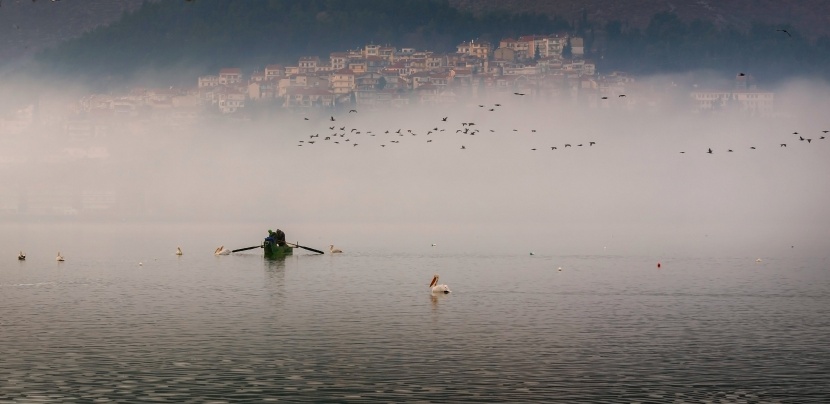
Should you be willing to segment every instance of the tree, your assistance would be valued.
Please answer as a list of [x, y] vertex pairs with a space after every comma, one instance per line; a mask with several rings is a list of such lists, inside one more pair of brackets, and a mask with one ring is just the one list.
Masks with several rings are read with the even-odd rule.
[[571, 40], [569, 36], [567, 40], [567, 41], [562, 51], [562, 57], [568, 59], [572, 58], [572, 51]]

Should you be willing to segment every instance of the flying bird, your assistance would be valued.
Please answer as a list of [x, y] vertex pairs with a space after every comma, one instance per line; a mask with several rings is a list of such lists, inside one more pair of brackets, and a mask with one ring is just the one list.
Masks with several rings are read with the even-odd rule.
[[710, 148], [709, 147], [707, 153], [709, 154], [713, 154], [713, 150]]
[[335, 119], [332, 115], [330, 118], [330, 121], [335, 121]]
[[785, 29], [777, 29], [775, 30], [779, 32], [783, 32], [785, 33], [789, 36], [791, 37], [792, 35]]
[[448, 117], [444, 117], [443, 116], [442, 121], [447, 121]]
[[357, 111], [358, 110], [353, 109], [349, 110], [349, 113], [357, 113]]
[[781, 146], [779, 147], [787, 147], [787, 144], [783, 143], [779, 145]]

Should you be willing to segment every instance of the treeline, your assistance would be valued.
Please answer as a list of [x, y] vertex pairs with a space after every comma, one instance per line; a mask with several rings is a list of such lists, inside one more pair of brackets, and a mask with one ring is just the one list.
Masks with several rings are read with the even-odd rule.
[[709, 69], [732, 75], [742, 72], [750, 73], [765, 83], [772, 83], [794, 76], [810, 76], [830, 79], [830, 38], [825, 36], [812, 41], [804, 37], [793, 27], [758, 23], [753, 23], [748, 31], [743, 32], [731, 27], [719, 28], [709, 21], [696, 20], [686, 23], [673, 13], [662, 12], [654, 15], [645, 29], [630, 28], [620, 21], [609, 21], [602, 29], [604, 40], [598, 51], [602, 58], [597, 58], [598, 68], [606, 71], [618, 70], [639, 74], [671, 73], [688, 71], [694, 69]]
[[194, 75], [217, 72], [220, 67], [235, 66], [248, 70], [274, 63], [294, 64], [300, 56], [320, 56], [324, 61], [330, 52], [358, 48], [368, 43], [425, 49], [441, 52], [453, 51], [458, 43], [473, 39], [487, 41], [497, 46], [500, 39], [524, 35], [568, 32], [585, 37], [587, 57], [595, 61], [601, 72], [620, 70], [637, 74], [677, 72], [693, 69], [711, 69], [725, 73], [748, 72], [768, 83], [795, 75], [830, 76], [830, 38], [825, 37], [812, 42], [790, 27], [755, 24], [747, 33], [731, 28], [719, 28], [710, 22], [698, 20], [686, 23], [673, 13], [656, 13], [646, 29], [634, 29], [617, 20], [598, 26], [584, 16], [572, 24], [561, 18], [535, 14], [513, 14], [503, 11], [475, 15], [451, 7], [446, 0], [250, 0], [242, 1], [220, 0], [168, 1], [146, 1], [137, 11], [126, 14], [115, 24], [99, 28], [38, 55], [37, 60], [43, 69], [104, 84], [150, 72], [164, 72], [166, 77], [177, 78], [169, 72], [183, 72], [179, 80], [192, 82]]
[[233, 66], [255, 68], [274, 63], [294, 64], [300, 56], [319, 56], [325, 60], [330, 52], [357, 48], [369, 43], [434, 50], [442, 52], [453, 51], [459, 42], [474, 39], [497, 43], [503, 37], [531, 33], [566, 32], [572, 28], [566, 21], [541, 15], [495, 12], [477, 16], [453, 8], [444, 0], [249, 0], [243, 1], [215, 0], [145, 2], [137, 11], [125, 15], [117, 23], [97, 29], [39, 55], [38, 60], [42, 66], [59, 72], [90, 77], [128, 77], [142, 70], [167, 70], [179, 68], [213, 73], [222, 67]]

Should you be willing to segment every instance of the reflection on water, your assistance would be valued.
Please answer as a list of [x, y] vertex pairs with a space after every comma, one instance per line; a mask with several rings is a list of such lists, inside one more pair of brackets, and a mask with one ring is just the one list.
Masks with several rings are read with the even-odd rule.
[[[573, 257], [386, 255], [352, 253], [335, 256], [298, 255], [269, 261], [254, 253], [217, 257], [189, 252], [146, 260], [140, 268], [136, 260], [117, 257], [73, 258], [61, 264], [34, 260], [0, 269], [0, 400], [26, 402], [155, 401], [159, 402], [208, 401], [371, 401], [620, 402], [827, 402], [830, 356], [826, 336], [830, 290], [826, 261], [730, 259], [663, 259], [659, 271], [651, 258], [592, 256]], [[450, 295], [430, 294], [425, 282], [437, 271], [456, 287]]]

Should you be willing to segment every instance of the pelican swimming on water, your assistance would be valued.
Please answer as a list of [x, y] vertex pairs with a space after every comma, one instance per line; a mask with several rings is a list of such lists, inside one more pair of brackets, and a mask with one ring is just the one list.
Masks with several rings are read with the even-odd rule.
[[214, 254], [217, 255], [230, 255], [231, 251], [224, 248], [224, 246], [221, 246], [216, 249]]
[[57, 253], [56, 261], [60, 262], [64, 261], [64, 257], [62, 256], [60, 252]]
[[338, 253], [342, 253], [343, 251], [339, 249], [334, 248], [334, 246], [332, 245], [330, 245], [330, 253], [333, 254]]
[[451, 292], [450, 290], [446, 284], [438, 284], [439, 276], [438, 274], [435, 274], [430, 284], [429, 285], [430, 288], [432, 293], [442, 293], [447, 294]]
[[180, 247], [177, 247], [176, 253], [175, 254], [179, 256], [183, 255], [183, 253]]
[[19, 253], [18, 258], [18, 260], [24, 260], [26, 259], [26, 255], [22, 252], [22, 249]]

